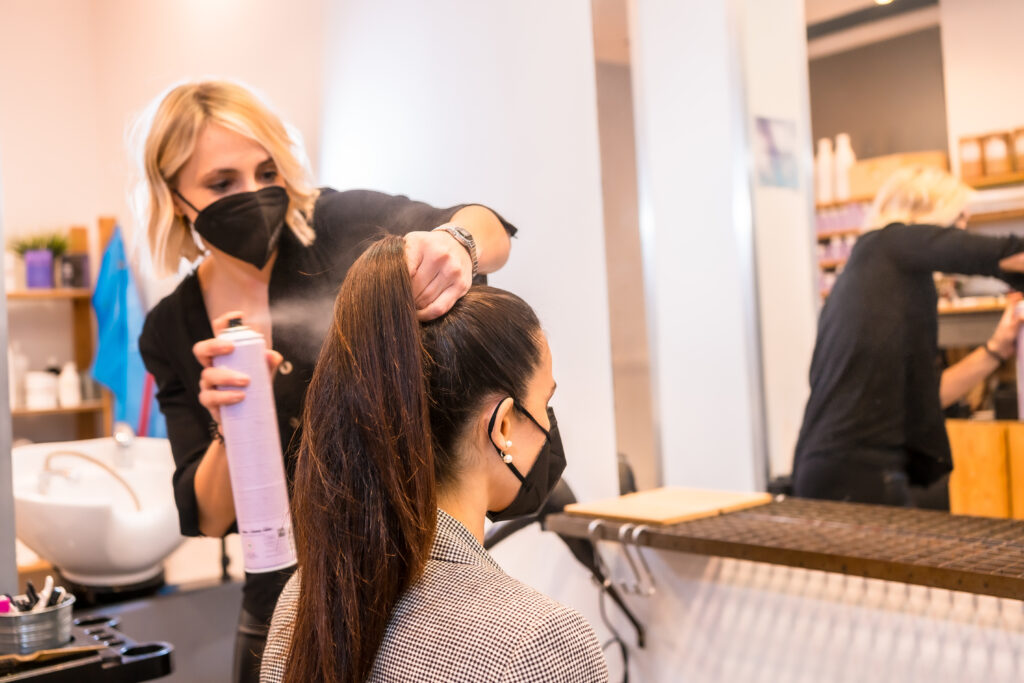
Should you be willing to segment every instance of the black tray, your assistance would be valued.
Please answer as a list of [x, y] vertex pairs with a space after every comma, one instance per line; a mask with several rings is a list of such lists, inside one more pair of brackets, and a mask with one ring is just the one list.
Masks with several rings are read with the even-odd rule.
[[172, 645], [165, 642], [138, 643], [120, 630], [120, 617], [99, 614], [73, 619], [72, 639], [65, 647], [72, 648], [86, 645], [103, 644], [104, 648], [95, 652], [79, 654], [70, 659], [18, 665], [13, 671], [0, 668], [0, 683], [27, 681], [34, 683], [131, 683], [156, 679], [172, 673]]

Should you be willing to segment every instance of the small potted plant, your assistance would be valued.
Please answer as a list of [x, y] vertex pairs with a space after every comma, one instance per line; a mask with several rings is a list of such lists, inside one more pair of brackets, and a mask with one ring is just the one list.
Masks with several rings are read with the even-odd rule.
[[27, 288], [52, 288], [54, 284], [54, 261], [60, 257], [68, 248], [68, 241], [65, 236], [58, 234], [32, 236], [14, 241], [11, 245], [11, 249], [23, 259], [25, 265], [26, 281]]

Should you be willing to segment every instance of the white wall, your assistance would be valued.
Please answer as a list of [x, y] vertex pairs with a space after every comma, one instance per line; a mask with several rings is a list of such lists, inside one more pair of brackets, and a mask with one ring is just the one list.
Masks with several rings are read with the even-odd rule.
[[0, 0], [0, 62], [8, 66], [0, 71], [0, 144], [5, 150], [3, 165], [6, 181], [0, 201], [7, 237], [47, 230], [63, 230], [73, 223], [95, 227], [98, 214], [115, 214], [127, 230], [132, 227], [125, 196], [135, 173], [126, 141], [126, 127], [149, 102], [171, 84], [187, 79], [216, 76], [241, 80], [264, 94], [284, 119], [292, 123], [305, 138], [314, 163], [318, 140], [321, 85], [323, 0], [302, 0], [286, 4], [268, 0], [156, 0], [142, 3], [131, 0]]
[[634, 100], [640, 185], [640, 221], [645, 261], [655, 417], [661, 421], [656, 430], [664, 484], [751, 491], [762, 484], [763, 464], [756, 464], [755, 450], [763, 448], [754, 289], [751, 214], [745, 137], [746, 115], [743, 110], [734, 3], [681, 3], [668, 0], [645, 0], [632, 2], [631, 27]]
[[[328, 21], [322, 163], [324, 183], [341, 188], [364, 187], [403, 193], [441, 206], [470, 200], [492, 206], [520, 228], [508, 265], [490, 281], [521, 295], [535, 308], [549, 336], [559, 388], [554, 399], [568, 460], [565, 477], [581, 499], [608, 496], [616, 493], [614, 428], [591, 17], [589, 1], [493, 3], [464, 0], [381, 2], [354, 0], [333, 6]], [[580, 608], [597, 624], [595, 590], [556, 538], [534, 532], [520, 534], [496, 548], [496, 558], [506, 570], [556, 598]]]
[[943, 63], [947, 108], [947, 122], [951, 159], [955, 172], [959, 173], [958, 140], [963, 136], [1024, 127], [1024, 43], [1021, 38], [1024, 27], [1024, 3], [1019, 0], [940, 0]]
[[753, 198], [762, 363], [768, 453], [771, 475], [789, 474], [809, 390], [808, 372], [816, 334], [819, 303], [816, 270], [815, 239], [813, 229], [813, 164], [810, 126], [807, 59], [802, 0], [777, 0], [769, 4], [759, 0], [743, 1], [743, 46], [746, 104], [751, 127], [756, 116], [790, 121], [795, 125], [799, 166], [799, 186], [795, 189], [753, 185]]

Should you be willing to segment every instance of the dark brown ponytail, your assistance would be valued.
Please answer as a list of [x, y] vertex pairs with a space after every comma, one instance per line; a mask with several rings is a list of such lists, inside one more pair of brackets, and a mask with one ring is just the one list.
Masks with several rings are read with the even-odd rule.
[[295, 475], [293, 504], [301, 583], [301, 594], [285, 681], [301, 683], [320, 681], [362, 683], [371, 670], [392, 610], [403, 591], [420, 575], [428, 557], [436, 522], [436, 494], [432, 445], [424, 375], [421, 336], [404, 255], [404, 239], [390, 236], [372, 245], [350, 269], [335, 304], [334, 324], [325, 341], [305, 399], [304, 424]]
[[390, 236], [372, 245], [350, 269], [335, 304], [333, 324], [325, 340], [305, 400], [302, 437], [296, 465], [292, 502], [301, 580], [301, 591], [285, 678], [288, 683], [338, 682], [363, 683], [370, 674], [393, 608], [405, 589], [422, 574], [435, 532], [437, 491], [456, 481], [460, 466], [458, 450], [475, 413], [486, 401], [508, 396], [521, 398], [542, 357], [540, 325], [532, 309], [520, 297], [492, 287], [475, 286], [442, 317], [422, 326], [417, 321], [402, 238]]

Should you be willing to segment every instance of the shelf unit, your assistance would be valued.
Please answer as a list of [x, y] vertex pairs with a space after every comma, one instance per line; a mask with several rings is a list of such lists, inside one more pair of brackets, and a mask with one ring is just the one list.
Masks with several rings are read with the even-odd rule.
[[[91, 305], [92, 290], [84, 288], [15, 289], [6, 293], [7, 302], [22, 302], [17, 305], [30, 305], [41, 302], [65, 301], [69, 303], [72, 329], [73, 359], [80, 372], [91, 367], [95, 350], [94, 345], [93, 313]], [[113, 404], [111, 393], [101, 387], [100, 398], [93, 400], [83, 400], [79, 406], [37, 410], [24, 408], [11, 408], [12, 419], [51, 416], [69, 417], [75, 419], [77, 438], [84, 439], [112, 434]], [[106, 245], [113, 233], [116, 222], [114, 218], [104, 217], [99, 219], [100, 243]]]
[[1009, 173], [990, 176], [985, 176], [963, 181], [967, 184], [977, 189], [981, 189], [995, 187], [1011, 185], [1024, 184], [1024, 171], [1018, 171]]

